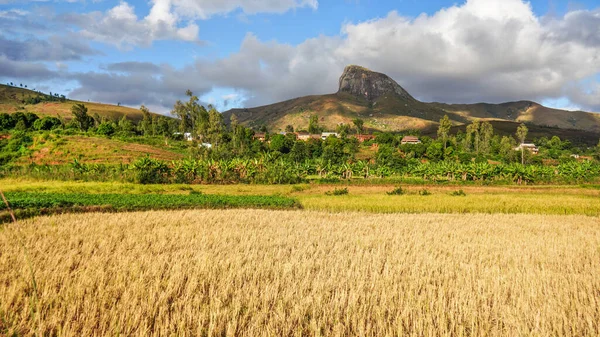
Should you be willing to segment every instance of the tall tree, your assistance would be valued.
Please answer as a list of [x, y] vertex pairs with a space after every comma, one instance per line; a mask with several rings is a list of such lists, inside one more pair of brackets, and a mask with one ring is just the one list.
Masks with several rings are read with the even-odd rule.
[[354, 124], [358, 134], [361, 135], [364, 131], [364, 120], [360, 119], [361, 118], [357, 118], [352, 120], [353, 124]]
[[479, 154], [480, 132], [480, 125], [479, 120], [474, 120], [471, 124], [467, 126], [466, 133], [466, 139], [465, 137], [467, 147], [470, 151], [472, 146], [473, 147], [476, 154]]
[[88, 110], [84, 104], [79, 103], [72, 106], [71, 111], [78, 126], [82, 131], [87, 131], [94, 123], [93, 118], [87, 114]]
[[346, 138], [349, 132], [350, 128], [350, 126], [346, 124], [342, 123], [337, 126], [337, 132], [340, 136], [340, 138]]
[[176, 116], [181, 120], [180, 127], [180, 132], [191, 132], [194, 137], [199, 136], [204, 137], [208, 129], [209, 120], [208, 112], [203, 106], [199, 104], [199, 99], [190, 90], [186, 90], [186, 94], [189, 98], [187, 102], [183, 102], [179, 100], [175, 103], [174, 107], [171, 113]]
[[520, 142], [521, 154], [522, 164], [524, 164], [524, 149], [523, 145], [527, 136], [528, 132], [528, 129], [525, 124], [521, 124], [517, 129], [516, 134], [517, 138]]
[[309, 122], [309, 127], [308, 129], [309, 133], [313, 134], [317, 134], [322, 132], [322, 130], [320, 126], [319, 125], [319, 119], [318, 115], [314, 114], [316, 115], [311, 115]]
[[447, 114], [440, 121], [440, 122], [437, 133], [438, 137], [442, 140], [444, 148], [444, 153], [445, 153], [447, 146], [447, 141], [450, 131], [452, 124]]
[[480, 139], [479, 146], [482, 153], [487, 155], [490, 152], [492, 139], [494, 135], [494, 130], [492, 124], [487, 121], [486, 121], [480, 124], [480, 133], [479, 131]]
[[140, 131], [141, 131], [143, 135], [147, 136], [149, 135], [153, 135], [153, 119], [148, 108], [143, 105], [141, 105], [140, 110], [143, 114], [143, 118], [139, 125]]
[[209, 116], [208, 123], [208, 127], [207, 134], [208, 138], [212, 145], [216, 148], [220, 142], [223, 137], [224, 127], [222, 114], [213, 107], [209, 105], [208, 118]]

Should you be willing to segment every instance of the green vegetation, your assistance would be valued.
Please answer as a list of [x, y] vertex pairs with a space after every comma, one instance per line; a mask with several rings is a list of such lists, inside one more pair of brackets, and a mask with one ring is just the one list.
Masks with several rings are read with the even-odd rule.
[[466, 193], [461, 189], [456, 191], [455, 191], [450, 194], [452, 196], [466, 196]]
[[[494, 186], [460, 185], [466, 196], [456, 197], [450, 194], [460, 189], [455, 186], [435, 185], [418, 185], [402, 184], [404, 194], [391, 197], [386, 194], [393, 189], [394, 185], [376, 185], [372, 184], [343, 186], [335, 185], [308, 184], [296, 185], [218, 185], [154, 184], [144, 185], [131, 183], [17, 180], [13, 179], [0, 179], [0, 185], [6, 194], [23, 193], [28, 195], [43, 194], [58, 194], [119, 195], [125, 199], [129, 195], [178, 195], [185, 198], [192, 192], [200, 193], [204, 196], [217, 195], [242, 196], [281, 196], [294, 199], [305, 209], [313, 210], [385, 213], [507, 213], [550, 214], [578, 214], [596, 216], [600, 216], [600, 187], [596, 185], [577, 185], [555, 186], [551, 185], [519, 186]], [[332, 197], [325, 194], [335, 189], [348, 190], [348, 194]]]
[[[348, 124], [338, 124], [338, 137], [298, 139], [295, 134], [268, 134], [256, 140], [254, 131], [241, 125], [234, 114], [227, 125], [220, 114], [213, 106], [203, 107], [193, 92], [187, 91], [189, 101], [174, 104], [173, 113], [178, 119], [154, 116], [143, 105], [139, 110], [143, 118], [137, 124], [125, 117], [117, 121], [89, 114], [86, 106], [80, 103], [73, 105], [71, 110], [73, 117], [70, 122], [48, 117], [41, 118], [31, 113], [0, 114], [0, 176], [13, 177], [24, 175], [41, 179], [135, 182], [142, 184], [164, 183], [209, 184], [253, 183], [258, 184], [294, 184], [315, 180], [327, 182], [384, 179], [395, 179], [401, 182], [419, 180], [426, 183], [526, 184], [591, 183], [600, 181], [600, 147], [579, 147], [557, 137], [535, 139], [539, 153], [518, 147], [514, 136], [498, 136], [490, 122], [474, 120], [464, 131], [452, 134], [452, 122], [445, 115], [440, 121], [436, 140], [422, 135], [417, 143], [402, 143], [405, 135], [418, 135], [418, 130], [399, 133], [376, 133], [375, 139], [360, 143], [356, 136], [364, 132], [364, 121], [358, 117], [353, 120], [353, 128]], [[318, 115], [312, 114], [308, 130], [313, 133], [323, 131]], [[521, 144], [526, 141], [529, 129], [522, 124], [515, 134]], [[138, 147], [127, 154], [125, 145], [107, 144], [108, 140], [134, 143]]]
[[326, 195], [331, 196], [338, 196], [345, 195], [349, 194], [348, 188], [336, 188], [332, 191], [330, 191], [326, 192]]
[[[9, 192], [5, 194], [13, 210], [17, 211], [22, 219], [23, 214], [27, 216], [69, 211], [79, 212], [84, 211], [123, 211], [146, 210], [173, 209], [220, 208], [261, 208], [276, 209], [299, 208], [299, 203], [294, 199], [282, 196], [216, 195], [205, 195], [197, 192], [186, 195], [178, 194], [100, 194], [78, 193], [42, 193], [20, 192]], [[0, 206], [0, 221], [8, 219], [8, 215], [1, 212], [8, 210], [3, 202]]]
[[397, 187], [392, 190], [392, 191], [386, 193], [389, 195], [401, 195], [405, 194], [405, 192], [402, 187]]

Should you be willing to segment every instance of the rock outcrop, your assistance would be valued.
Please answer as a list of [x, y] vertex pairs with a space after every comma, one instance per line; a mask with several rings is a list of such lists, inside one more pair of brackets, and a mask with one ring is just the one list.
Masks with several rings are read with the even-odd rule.
[[339, 81], [339, 88], [338, 92], [344, 92], [349, 93], [355, 96], [364, 98], [369, 101], [373, 101], [382, 96], [392, 94], [396, 95], [406, 100], [415, 100], [410, 94], [391, 78], [384, 74], [375, 72], [360, 66], [352, 65], [346, 67]]

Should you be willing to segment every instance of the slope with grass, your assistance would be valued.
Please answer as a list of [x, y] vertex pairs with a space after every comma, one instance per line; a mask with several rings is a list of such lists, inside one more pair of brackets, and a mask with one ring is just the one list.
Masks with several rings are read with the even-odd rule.
[[32, 152], [29, 156], [22, 157], [16, 162], [19, 164], [26, 164], [33, 163], [41, 165], [47, 164], [52, 165], [56, 165], [70, 163], [77, 160], [83, 163], [93, 163], [112, 164], [129, 163], [140, 157], [149, 156], [152, 158], [163, 160], [172, 160], [183, 159], [184, 149], [173, 144], [157, 146], [124, 141], [110, 138], [79, 135], [63, 135], [49, 134], [47, 135], [39, 135], [34, 137], [34, 143], [31, 148]]
[[11, 113], [19, 111], [35, 113], [40, 116], [48, 116], [61, 117], [67, 120], [72, 119], [71, 108], [75, 103], [84, 103], [88, 109], [88, 114], [93, 116], [96, 113], [101, 116], [113, 120], [117, 120], [126, 115], [129, 120], [138, 121], [142, 119], [143, 115], [139, 109], [116, 105], [117, 101], [113, 104], [109, 104], [93, 102], [83, 102], [72, 100], [67, 100], [64, 102], [43, 102], [36, 104], [26, 104], [22, 101], [29, 97], [36, 97], [42, 94], [27, 89], [0, 84], [0, 113]]
[[81, 335], [284, 336], [595, 336], [600, 335], [600, 282], [600, 227], [597, 218], [581, 216], [487, 215], [396, 215], [250, 210], [206, 210], [105, 214], [68, 215], [41, 217], [0, 229], [0, 335]]

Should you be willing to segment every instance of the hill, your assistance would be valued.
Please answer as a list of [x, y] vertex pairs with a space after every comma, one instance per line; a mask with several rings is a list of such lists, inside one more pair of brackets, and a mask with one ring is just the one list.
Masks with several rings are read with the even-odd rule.
[[[92, 115], [96, 114], [113, 120], [120, 119], [124, 116], [133, 121], [138, 121], [142, 119], [143, 115], [140, 110], [128, 107], [106, 104], [90, 102], [84, 102], [66, 99], [62, 100], [57, 97], [52, 97], [46, 94], [36, 92], [28, 89], [5, 85], [0, 85], [0, 113], [11, 113], [19, 111], [28, 112], [32, 112], [40, 116], [47, 116], [62, 117], [68, 121], [72, 116], [71, 108], [75, 103], [84, 103], [88, 109], [88, 114]], [[37, 100], [41, 101], [36, 104], [31, 104]]]
[[287, 125], [291, 125], [298, 130], [307, 129], [310, 115], [318, 115], [322, 126], [329, 130], [334, 130], [339, 123], [351, 124], [353, 119], [360, 118], [364, 120], [365, 127], [371, 131], [399, 131], [413, 129], [426, 131], [436, 128], [438, 121], [447, 114], [455, 125], [460, 126], [476, 119], [505, 122], [512, 124], [524, 123], [539, 126], [541, 130], [547, 130], [549, 135], [558, 129], [582, 130], [596, 134], [600, 132], [600, 114], [577, 111], [568, 111], [549, 108], [530, 101], [522, 101], [499, 104], [480, 103], [476, 104], [459, 104], [427, 103], [418, 101], [392, 79], [384, 74], [375, 72], [359, 66], [347, 66], [340, 78], [338, 92], [332, 94], [301, 97], [265, 106], [242, 109], [234, 109], [224, 112], [224, 118], [228, 121], [231, 115], [235, 114], [239, 121], [248, 126], [256, 128], [264, 126], [275, 132], [284, 130]]

